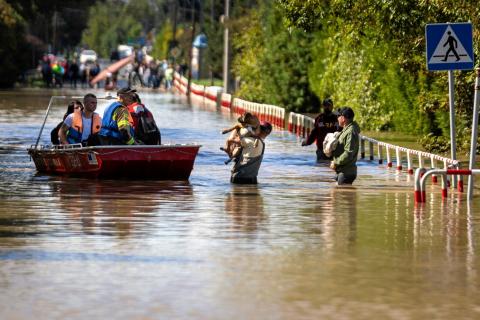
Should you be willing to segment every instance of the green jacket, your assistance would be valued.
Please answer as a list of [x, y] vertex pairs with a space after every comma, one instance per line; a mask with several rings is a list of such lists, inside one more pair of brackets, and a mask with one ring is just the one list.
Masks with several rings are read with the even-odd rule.
[[354, 120], [353, 122], [344, 127], [338, 139], [338, 144], [336, 148], [333, 153], [333, 161], [336, 166], [336, 172], [338, 173], [342, 172], [345, 174], [356, 174], [356, 163], [358, 155], [359, 147], [359, 138], [360, 128]]

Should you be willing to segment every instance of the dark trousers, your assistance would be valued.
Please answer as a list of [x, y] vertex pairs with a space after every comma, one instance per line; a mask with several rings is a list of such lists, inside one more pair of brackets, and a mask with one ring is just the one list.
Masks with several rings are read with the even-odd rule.
[[356, 174], [345, 174], [342, 172], [338, 172], [335, 178], [335, 181], [336, 179], [338, 185], [348, 184], [352, 184], [356, 178]]
[[232, 176], [231, 179], [231, 183], [238, 184], [257, 184], [257, 177], [250, 178], [240, 177], [236, 177]]

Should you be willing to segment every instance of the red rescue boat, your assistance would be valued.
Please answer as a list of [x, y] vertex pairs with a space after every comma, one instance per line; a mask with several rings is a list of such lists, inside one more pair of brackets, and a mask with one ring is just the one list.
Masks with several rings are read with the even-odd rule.
[[32, 147], [27, 150], [35, 164], [38, 172], [50, 174], [60, 174], [99, 178], [123, 178], [169, 180], [188, 180], [193, 167], [200, 145], [160, 145], [156, 146], [142, 145], [101, 146], [83, 147], [79, 144], [64, 146], [41, 146], [39, 148]]
[[[37, 171], [41, 173], [91, 177], [98, 178], [123, 178], [169, 180], [188, 180], [194, 165], [195, 159], [201, 146], [196, 144], [135, 145], [112, 145], [84, 147], [80, 144], [68, 145], [38, 145], [51, 105], [55, 99], [74, 99], [78, 97], [53, 96], [47, 108], [45, 118], [35, 144], [27, 150], [35, 164]], [[99, 99], [111, 100], [116, 99], [110, 95]]]

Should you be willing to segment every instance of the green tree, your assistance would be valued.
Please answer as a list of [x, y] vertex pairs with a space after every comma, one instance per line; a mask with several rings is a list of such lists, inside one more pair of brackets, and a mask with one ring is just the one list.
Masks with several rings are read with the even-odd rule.
[[308, 70], [311, 63], [311, 46], [312, 36], [299, 30], [289, 30], [283, 23], [282, 9], [277, 6], [272, 6], [272, 1], [266, 1], [258, 7], [252, 10], [241, 18], [235, 23], [235, 29], [234, 44], [237, 51], [234, 63], [234, 72], [243, 82], [237, 95], [246, 99], [278, 105], [292, 111], [318, 111], [318, 98], [310, 89]]
[[2, 67], [0, 70], [0, 87], [11, 87], [15, 82], [23, 70], [25, 65], [28, 65], [28, 53], [30, 49], [24, 39], [25, 37], [25, 24], [23, 19], [13, 7], [4, 0], [0, 0], [0, 61], [2, 61]]
[[[276, 2], [284, 9], [286, 26], [297, 28], [316, 36], [312, 69], [310, 71], [310, 81], [318, 94], [331, 94], [341, 103], [351, 104], [358, 112], [364, 128], [381, 130], [388, 129], [401, 131], [422, 133], [427, 135], [423, 141], [428, 148], [439, 148], [446, 143], [449, 132], [448, 113], [448, 97], [446, 72], [430, 72], [426, 71], [424, 31], [426, 23], [454, 21], [470, 21], [477, 26], [480, 18], [480, 9], [474, 1], [455, 2], [450, 0], [418, 1], [414, 0], [378, 1], [372, 0], [358, 1], [308, 0], [277, 0]], [[456, 72], [456, 91], [457, 123], [460, 145], [465, 147], [466, 143], [472, 103], [473, 72]], [[475, 53], [479, 52], [478, 44], [480, 39], [480, 34], [474, 33]]]

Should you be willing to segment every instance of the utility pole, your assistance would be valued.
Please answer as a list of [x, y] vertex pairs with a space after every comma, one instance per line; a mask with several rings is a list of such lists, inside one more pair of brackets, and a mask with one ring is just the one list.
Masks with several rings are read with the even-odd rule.
[[[212, 59], [213, 58], [209, 57], [208, 66], [209, 64], [209, 74], [211, 83], [210, 83], [212, 87], [214, 84], [214, 80], [212, 66]], [[211, 17], [210, 20], [211, 25], [215, 24], [214, 23], [214, 0], [211, 0], [210, 5], [210, 13]]]
[[[198, 79], [202, 79], [203, 67], [203, 53], [204, 49], [202, 48], [198, 48]], [[199, 23], [200, 33], [204, 33], [204, 25], [203, 6], [203, 0], [199, 0]]]
[[230, 88], [229, 83], [230, 82], [229, 75], [229, 31], [228, 27], [229, 19], [230, 0], [225, 0], [225, 10], [223, 19], [224, 29], [224, 53], [223, 60], [224, 58], [223, 65], [223, 92], [228, 93]]
[[[173, 39], [168, 48], [169, 52], [167, 53], [167, 57], [170, 56], [171, 53], [173, 48], [177, 48], [177, 42], [176, 38], [177, 28], [177, 2], [178, 1], [174, 0], [173, 3], [174, 8], [173, 9], [173, 34]], [[175, 55], [172, 55], [173, 59], [173, 65], [175, 68], [176, 63], [176, 59]]]
[[188, 73], [188, 77], [187, 94], [188, 100], [190, 103], [190, 98], [192, 74], [192, 67], [193, 49], [193, 45], [195, 34], [195, 0], [191, 0], [192, 6], [192, 29], [190, 45], [189, 64]]

